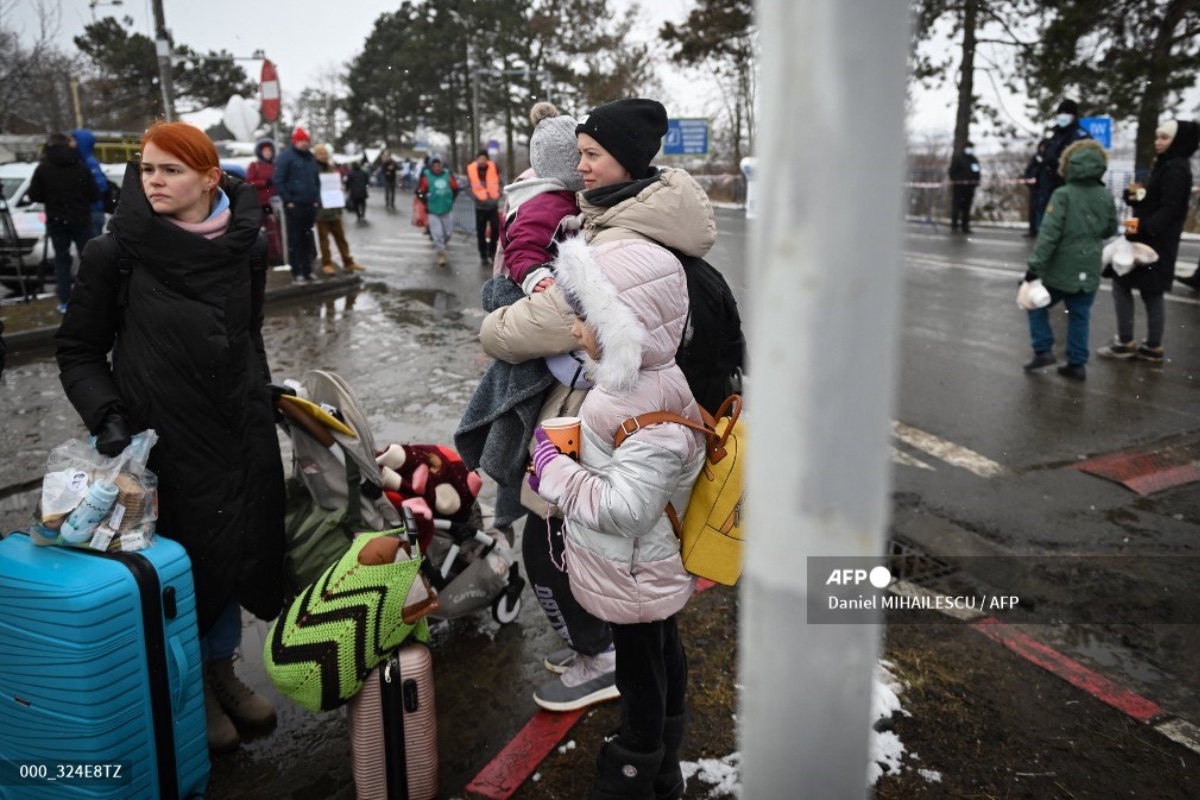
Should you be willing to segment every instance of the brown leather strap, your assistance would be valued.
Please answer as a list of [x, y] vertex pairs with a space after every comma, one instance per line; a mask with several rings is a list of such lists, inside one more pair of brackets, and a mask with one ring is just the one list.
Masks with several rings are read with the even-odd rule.
[[665, 511], [671, 523], [677, 538], [682, 539], [682, 527], [676, 511], [671, 503], [668, 501]]
[[[614, 447], [619, 447], [627, 438], [635, 433], [641, 428], [656, 424], [669, 423], [680, 424], [699, 431], [706, 435], [706, 447], [709, 460], [715, 463], [720, 461], [726, 454], [725, 445], [740, 415], [742, 407], [741, 395], [731, 395], [721, 406], [715, 418], [701, 407], [700, 412], [704, 422], [699, 424], [671, 412], [661, 411], [653, 412], [626, 419], [617, 429], [614, 436]], [[719, 436], [716, 430], [716, 420], [727, 416], [730, 418], [724, 433]]]
[[615, 434], [614, 447], [620, 446], [624, 440], [641, 428], [656, 424], [671, 423], [681, 424], [702, 432], [707, 436], [715, 435], [715, 430], [671, 412], [657, 411], [626, 419], [618, 428]]

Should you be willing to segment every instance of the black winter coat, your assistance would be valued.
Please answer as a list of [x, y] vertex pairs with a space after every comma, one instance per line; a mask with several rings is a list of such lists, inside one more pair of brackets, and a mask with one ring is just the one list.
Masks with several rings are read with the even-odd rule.
[[1152, 264], [1138, 266], [1128, 273], [1114, 279], [1131, 289], [1153, 292], [1169, 292], [1173, 282], [1179, 243], [1188, 212], [1192, 186], [1190, 159], [1200, 145], [1200, 126], [1191, 121], [1178, 121], [1178, 130], [1169, 147], [1156, 158], [1141, 201], [1132, 204], [1138, 223], [1138, 233], [1127, 238], [1149, 245], [1158, 255], [1158, 261]]
[[347, 192], [350, 198], [357, 200], [360, 199], [366, 199], [369, 195], [369, 174], [364, 170], [360, 168], [351, 168], [345, 178]]
[[969, 155], [963, 152], [959, 152], [953, 156], [948, 170], [948, 177], [955, 185], [966, 185], [973, 188], [979, 185], [981, 178], [978, 159], [973, 154]]
[[76, 150], [66, 145], [48, 147], [34, 173], [27, 193], [32, 201], [44, 204], [47, 221], [69, 223], [90, 222], [93, 203], [101, 198], [94, 176]]
[[1055, 126], [1047, 140], [1047, 145], [1043, 154], [1042, 171], [1038, 184], [1039, 193], [1049, 196], [1056, 189], [1066, 184], [1065, 180], [1059, 172], [1061, 154], [1072, 144], [1083, 139], [1091, 139], [1091, 136], [1077, 121], [1066, 127]]
[[[261, 332], [265, 283], [265, 259], [255, 257], [262, 213], [253, 187], [227, 175], [223, 186], [231, 201], [232, 221], [226, 233], [210, 241], [154, 213], [144, 194], [136, 163], [128, 165], [122, 189], [122, 200], [106, 234], [86, 246], [69, 309], [55, 338], [62, 385], [87, 427], [94, 433], [111, 410], [123, 411], [136, 431], [152, 427], [160, 437], [151, 454], [150, 467], [159, 478], [159, 533], [182, 543], [191, 558], [196, 586], [200, 633], [205, 634], [221, 611], [234, 599], [262, 620], [277, 617], [283, 601], [284, 483]], [[123, 258], [131, 270], [125, 278], [119, 272]]]

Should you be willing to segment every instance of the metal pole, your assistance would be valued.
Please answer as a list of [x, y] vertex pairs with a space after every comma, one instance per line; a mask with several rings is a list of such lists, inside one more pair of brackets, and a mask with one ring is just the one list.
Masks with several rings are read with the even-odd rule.
[[873, 0], [759, 0], [762, 59], [758, 167], [762, 170], [757, 221], [751, 224], [750, 341], [748, 508], [751, 529], [741, 584], [742, 780], [746, 800], [793, 798], [865, 798], [872, 675], [882, 634], [878, 625], [807, 625], [809, 556], [882, 556], [888, 504], [888, 425], [893, 405], [897, 331], [908, 3]]
[[172, 69], [170, 36], [166, 27], [163, 6], [163, 0], [153, 0], [152, 6], [155, 21], [156, 41], [156, 48], [160, 73], [160, 82], [164, 105], [164, 119], [169, 122], [174, 119]]
[[472, 112], [473, 134], [473, 152], [476, 153], [480, 150], [480, 140], [479, 99], [479, 70], [475, 68], [472, 72]]

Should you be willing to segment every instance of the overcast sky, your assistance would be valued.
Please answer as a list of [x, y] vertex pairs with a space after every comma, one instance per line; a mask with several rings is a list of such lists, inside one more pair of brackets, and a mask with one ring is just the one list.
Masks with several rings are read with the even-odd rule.
[[[277, 66], [286, 102], [305, 87], [318, 85], [320, 75], [339, 70], [359, 53], [380, 14], [398, 9], [399, 0], [163, 0], [165, 20], [176, 41], [201, 52], [224, 49], [239, 57], [247, 57], [260, 48]], [[666, 66], [661, 72], [666, 96], [662, 98], [672, 116], [703, 116], [713, 111], [719, 95], [694, 72], [686, 76]], [[911, 126], [916, 135], [950, 135], [954, 126], [953, 88], [936, 93], [917, 91]], [[683, 21], [695, 0], [644, 0], [641, 4], [643, 23], [635, 35], [647, 41], [654, 38], [663, 21]], [[40, 0], [62, 13], [58, 41], [65, 50], [74, 50], [72, 40], [94, 18], [90, 0]], [[151, 0], [125, 0], [121, 6], [113, 6], [110, 0], [99, 0], [94, 12], [98, 19], [108, 15], [133, 18], [133, 30], [154, 38]], [[0, 0], [0, 7], [10, 8], [5, 27], [15, 27], [29, 41], [37, 32], [37, 0]], [[242, 66], [253, 80], [259, 78], [260, 61], [245, 61]], [[627, 8], [634, 0], [611, 0], [616, 8]], [[1021, 114], [1020, 101], [1009, 101], [1013, 111]]]
[[[276, 65], [286, 100], [308, 86], [315, 86], [322, 74], [338, 70], [358, 54], [380, 15], [398, 9], [398, 0], [198, 0], [163, 0], [164, 16], [175, 40], [200, 52], [224, 49], [244, 58], [261, 49]], [[58, 41], [64, 49], [74, 50], [72, 40], [94, 19], [90, 0], [41, 0], [62, 11]], [[664, 20], [683, 21], [693, 0], [652, 0], [641, 3], [643, 24], [637, 34], [639, 38], [652, 39]], [[155, 38], [151, 0], [126, 0], [115, 8], [109, 0], [100, 0], [94, 11], [97, 18], [131, 16], [134, 31]], [[6, 27], [11, 24], [29, 41], [37, 32], [37, 0], [0, 0], [0, 6], [13, 5]], [[698, 114], [702, 109], [685, 107], [695, 99], [695, 93], [684, 91], [688, 83], [664, 75], [667, 88], [678, 90], [679, 111], [667, 104], [674, 115]], [[262, 62], [249, 60], [241, 65], [257, 81]], [[623, 9], [632, 4], [632, 0], [612, 0], [614, 6]]]

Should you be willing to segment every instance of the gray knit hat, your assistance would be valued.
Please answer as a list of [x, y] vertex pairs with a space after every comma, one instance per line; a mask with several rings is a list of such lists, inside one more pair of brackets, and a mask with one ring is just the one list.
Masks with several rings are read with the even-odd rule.
[[538, 178], [556, 179], [573, 191], [583, 190], [583, 180], [577, 169], [580, 159], [575, 132], [577, 121], [568, 115], [561, 115], [553, 104], [543, 101], [534, 105], [529, 113], [534, 129], [530, 139], [529, 149], [531, 165]]

